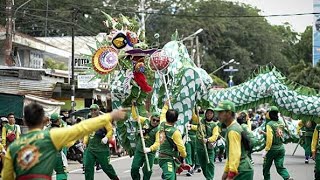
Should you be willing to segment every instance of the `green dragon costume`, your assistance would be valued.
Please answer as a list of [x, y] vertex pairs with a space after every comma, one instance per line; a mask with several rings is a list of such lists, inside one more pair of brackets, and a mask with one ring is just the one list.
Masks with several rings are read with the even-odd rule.
[[[237, 111], [252, 108], [264, 103], [278, 106], [281, 113], [294, 119], [310, 120], [320, 124], [320, 96], [316, 90], [296, 84], [285, 77], [273, 66], [262, 67], [254, 73], [251, 79], [239, 85], [229, 88], [221, 90], [212, 89], [213, 81], [206, 71], [197, 67], [191, 59], [185, 46], [177, 38], [173, 38], [171, 42], [168, 43], [161, 49], [167, 53], [172, 60], [166, 70], [162, 71], [167, 82], [163, 82], [162, 73], [153, 72], [149, 67], [144, 67], [144, 74], [147, 74], [148, 83], [153, 81], [150, 112], [159, 111], [167, 97], [165, 89], [166, 84], [170, 97], [174, 97], [171, 101], [172, 107], [179, 111], [179, 120], [176, 126], [181, 132], [184, 132], [185, 125], [189, 122], [192, 116], [192, 111], [197, 104], [204, 108], [208, 107], [209, 102], [216, 105], [221, 101], [227, 99], [235, 103]], [[111, 84], [112, 105], [114, 109], [121, 107], [129, 107], [132, 100], [136, 100], [140, 115], [146, 116], [145, 103], [149, 92], [143, 91], [141, 85], [136, 80], [133, 73], [136, 69], [135, 64], [132, 64], [125, 54], [123, 50], [119, 50], [118, 55], [119, 62], [118, 69], [113, 71], [107, 75], [103, 74], [98, 74], [95, 78], [101, 78], [103, 82], [108, 78], [112, 79]], [[119, 139], [123, 147], [132, 155], [135, 147], [135, 138], [137, 135], [137, 123], [130, 118], [124, 122], [117, 122], [117, 131]], [[285, 137], [286, 142], [296, 142], [298, 139], [295, 126], [291, 123], [287, 121], [287, 133]], [[112, 40], [106, 38], [102, 41], [97, 41], [96, 48], [90, 47], [92, 54], [85, 57], [89, 58], [93, 58], [96, 51], [100, 48], [112, 44]], [[263, 136], [259, 134], [259, 128], [254, 131], [254, 133], [262, 143], [255, 147], [255, 151], [261, 150], [264, 145], [264, 140]], [[126, 21], [116, 22], [116, 26], [125, 26]], [[145, 63], [149, 61], [148, 55], [142, 57]], [[109, 16], [107, 16], [109, 23], [112, 23]], [[143, 44], [138, 42], [134, 47]], [[89, 65], [95, 69], [93, 64]], [[259, 127], [264, 129], [264, 126]]]

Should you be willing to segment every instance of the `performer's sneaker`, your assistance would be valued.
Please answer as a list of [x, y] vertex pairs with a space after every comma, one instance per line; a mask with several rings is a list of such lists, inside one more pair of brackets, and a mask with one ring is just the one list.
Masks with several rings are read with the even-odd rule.
[[101, 172], [102, 169], [100, 164], [99, 163], [96, 167], [96, 171], [99, 172]]
[[295, 180], [291, 177], [290, 177], [286, 180]]
[[309, 160], [307, 159], [305, 159], [305, 164], [308, 164], [309, 162]]
[[193, 167], [192, 169], [187, 172], [186, 175], [187, 176], [189, 177], [193, 175], [194, 171]]
[[83, 164], [82, 168], [82, 172], [83, 170], [82, 174], [85, 174], [85, 168]]
[[195, 172], [200, 173], [201, 171], [201, 170], [200, 166], [195, 166], [194, 171]]

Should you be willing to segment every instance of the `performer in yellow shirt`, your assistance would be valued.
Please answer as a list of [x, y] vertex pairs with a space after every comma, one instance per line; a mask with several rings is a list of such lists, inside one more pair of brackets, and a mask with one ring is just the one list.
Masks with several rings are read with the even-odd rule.
[[4, 165], [4, 169], [2, 173], [2, 178], [6, 180], [23, 179], [51, 179], [52, 174], [55, 164], [56, 154], [67, 144], [72, 141], [79, 139], [88, 134], [104, 126], [111, 121], [114, 120], [124, 119], [126, 114], [126, 110], [116, 110], [108, 114], [84, 121], [71, 127], [59, 128], [55, 128], [48, 130], [43, 130], [44, 124], [44, 111], [42, 106], [35, 103], [31, 103], [24, 108], [24, 120], [29, 129], [28, 133], [23, 135], [9, 146], [5, 159]]
[[192, 170], [188, 171], [186, 175], [187, 176], [193, 176], [191, 175], [195, 172], [201, 172], [200, 164], [199, 160], [197, 156], [196, 139], [196, 135], [198, 128], [199, 121], [197, 116], [193, 110], [193, 112], [192, 117], [187, 127], [188, 129], [188, 134], [185, 145], [187, 153], [186, 162], [186, 163], [192, 167]]
[[163, 172], [163, 179], [168, 180], [175, 180], [176, 178], [176, 171], [178, 167], [177, 162], [176, 162], [179, 158], [179, 154], [180, 152], [180, 157], [184, 158], [187, 156], [186, 151], [182, 137], [180, 132], [174, 125], [178, 119], [178, 113], [177, 111], [173, 109], [169, 109], [166, 113], [166, 122], [164, 122], [160, 124], [159, 137], [160, 141], [159, 158], [159, 164]]
[[311, 143], [314, 130], [316, 126], [316, 124], [314, 121], [310, 121], [310, 120], [305, 122], [301, 120], [300, 120], [298, 124], [297, 131], [298, 135], [299, 135], [302, 141], [301, 145], [302, 145], [305, 151], [305, 163], [308, 164], [309, 162], [309, 158], [312, 154], [311, 153]]
[[[143, 117], [138, 115], [136, 111], [135, 103], [133, 103], [132, 108], [132, 117], [133, 119], [138, 121], [138, 117], [142, 127], [144, 135], [144, 139], [146, 148], [144, 150], [142, 143], [141, 138], [139, 138], [137, 143], [135, 152], [131, 167], [131, 176], [133, 180], [141, 180], [139, 170], [143, 165], [143, 179], [145, 180], [149, 180], [151, 177], [152, 173], [152, 169], [154, 162], [155, 157], [155, 153], [158, 149], [160, 145], [159, 138], [159, 123], [165, 121], [165, 115], [168, 108], [168, 107], [167, 103], [163, 108], [161, 114], [158, 112], [153, 112], [150, 118]], [[147, 170], [147, 167], [145, 161], [145, 153], [147, 153], [148, 159], [149, 161], [150, 171]]]
[[277, 107], [275, 106], [271, 106], [269, 111], [266, 115], [267, 120], [269, 120], [266, 125], [266, 144], [264, 156], [263, 172], [264, 178], [266, 180], [270, 180], [270, 169], [272, 165], [273, 161], [276, 167], [278, 174], [285, 180], [292, 180], [287, 170], [283, 165], [284, 162], [285, 150], [282, 139], [283, 137], [283, 132], [284, 124], [282, 124], [279, 120], [278, 114], [279, 112]]
[[[113, 167], [110, 163], [110, 155], [109, 144], [108, 142], [112, 140], [113, 134], [113, 130], [112, 121], [107, 122], [105, 126], [93, 133], [88, 137], [86, 136], [84, 142], [87, 146], [84, 159], [85, 175], [85, 179], [88, 180], [93, 180], [94, 178], [94, 168], [96, 161], [100, 164], [103, 171], [107, 174], [110, 179], [115, 180], [113, 179], [118, 179], [117, 175]], [[99, 117], [99, 106], [96, 104], [92, 104], [90, 107], [92, 117]]]
[[249, 158], [248, 153], [244, 147], [242, 143], [242, 139], [241, 134], [244, 131], [242, 127], [234, 120], [235, 116], [235, 112], [236, 112], [234, 103], [227, 100], [225, 100], [220, 102], [215, 110], [219, 112], [219, 121], [227, 126], [227, 130], [225, 140], [226, 138], [226, 150], [227, 158], [225, 166], [224, 173], [221, 180], [253, 180], [253, 168]]
[[10, 113], [7, 115], [8, 123], [3, 126], [2, 131], [2, 144], [6, 149], [16, 138], [17, 140], [20, 136], [20, 126], [16, 124], [15, 123], [15, 117], [13, 113]]
[[[214, 164], [215, 152], [214, 145], [219, 135], [219, 128], [216, 122], [214, 122], [214, 110], [213, 106], [211, 106], [206, 110], [205, 115], [205, 117], [200, 120], [197, 118], [197, 123], [198, 123], [196, 137], [197, 157], [199, 160], [200, 164], [203, 174], [207, 180], [211, 180], [214, 179], [214, 172], [215, 168]], [[208, 163], [207, 156], [209, 160], [209, 162]], [[200, 124], [199, 121], [201, 122]]]
[[317, 125], [315, 129], [314, 130], [312, 139], [311, 148], [312, 153], [312, 157], [315, 162], [315, 167], [314, 171], [315, 175], [315, 180], [320, 180], [320, 143], [319, 139], [320, 125]]

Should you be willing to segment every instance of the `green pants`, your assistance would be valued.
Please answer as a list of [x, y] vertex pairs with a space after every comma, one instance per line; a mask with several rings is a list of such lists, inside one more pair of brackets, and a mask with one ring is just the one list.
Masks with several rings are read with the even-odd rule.
[[196, 165], [194, 166], [199, 166], [200, 164], [198, 160], [196, 148], [195, 138], [191, 138], [190, 136], [191, 140], [192, 141], [188, 141], [185, 145], [187, 154], [186, 161], [186, 163], [191, 166]]
[[63, 163], [62, 157], [61, 154], [60, 150], [58, 154], [57, 152], [56, 163], [54, 169], [56, 173], [56, 180], [67, 180], [68, 176], [66, 168]]
[[159, 159], [159, 163], [160, 167], [162, 170], [163, 174], [163, 178], [166, 180], [176, 180], [176, 171], [178, 167], [177, 166], [174, 160], [172, 159]]
[[311, 155], [311, 150], [312, 136], [305, 136], [304, 139], [304, 143], [303, 147], [305, 151], [305, 155], [306, 157], [310, 157]]
[[250, 171], [240, 171], [238, 175], [233, 179], [235, 180], [253, 180], [254, 175], [254, 171], [252, 170]]
[[152, 172], [152, 168], [154, 163], [155, 155], [154, 153], [147, 153], [150, 167], [150, 171], [148, 171], [145, 162], [145, 155], [144, 153], [137, 150], [136, 149], [134, 156], [131, 167], [131, 176], [133, 180], [140, 180], [140, 175], [139, 170], [143, 165], [143, 180], [148, 180], [151, 178]]
[[316, 156], [315, 163], [315, 167], [314, 171], [315, 175], [315, 180], [320, 180], [320, 153], [317, 153]]
[[221, 146], [215, 146], [214, 151], [215, 149], [215, 153], [218, 157], [223, 158], [224, 156], [225, 150], [225, 146], [223, 145], [219, 145]]
[[269, 150], [264, 160], [263, 167], [263, 172], [264, 180], [270, 180], [270, 169], [273, 162], [274, 161], [278, 174], [285, 180], [289, 178], [290, 176], [286, 168], [283, 166], [285, 153], [285, 149], [281, 149], [277, 150]]
[[110, 179], [116, 179], [117, 177], [117, 175], [114, 169], [110, 163], [110, 154], [109, 149], [107, 149], [103, 151], [98, 152], [94, 152], [88, 149], [86, 151], [85, 161], [84, 159], [85, 169], [85, 179], [88, 180], [93, 180], [94, 178], [94, 169], [96, 161], [101, 165], [103, 171], [107, 174]]
[[203, 174], [207, 180], [211, 180], [214, 179], [214, 172], [215, 168], [214, 163], [215, 153], [214, 149], [208, 149], [209, 164], [207, 161], [206, 154], [204, 149], [197, 148], [197, 156], [199, 160], [200, 164]]

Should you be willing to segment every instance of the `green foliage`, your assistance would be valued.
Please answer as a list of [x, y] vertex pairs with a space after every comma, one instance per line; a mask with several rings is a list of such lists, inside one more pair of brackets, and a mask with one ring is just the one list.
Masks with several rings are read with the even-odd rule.
[[[291, 79], [300, 81], [298, 77], [307, 77], [307, 70], [311, 70], [309, 65], [312, 61], [312, 26], [308, 27], [302, 34], [296, 33], [288, 23], [280, 26], [271, 26], [264, 17], [259, 17], [259, 10], [250, 6], [232, 2], [217, 0], [210, 1], [170, 0], [165, 1], [151, 0], [145, 0], [146, 18], [146, 43], [154, 45], [160, 43], [159, 48], [172, 39], [171, 35], [177, 30], [179, 39], [186, 37], [201, 28], [205, 30], [197, 36], [199, 36], [202, 67], [209, 73], [213, 72], [222, 65], [222, 61], [227, 61], [234, 59], [242, 64], [234, 66], [240, 70], [234, 74], [235, 85], [244, 82], [258, 66], [271, 63]], [[109, 32], [110, 28], [106, 27], [103, 22], [107, 18], [100, 12], [103, 11], [113, 17], [118, 17], [122, 14], [138, 21], [134, 23], [135, 28], [139, 26], [138, 22], [141, 17], [139, 13], [139, 4], [140, 0], [128, 0], [124, 1], [114, 0], [105, 1], [95, 0], [85, 0], [76, 2], [69, 0], [48, 0], [49, 8], [47, 22], [47, 36], [65, 36], [71, 34], [72, 20], [73, 13], [76, 12], [76, 18], [74, 25], [76, 35], [88, 35], [93, 36], [101, 32]], [[34, 36], [44, 36], [46, 27], [46, 1], [30, 1], [28, 4], [19, 9], [16, 15], [16, 30]], [[221, 70], [214, 74], [227, 82], [229, 74]], [[0, 23], [4, 25], [5, 21], [4, 12], [0, 11]], [[26, 1], [23, 0], [16, 0], [14, 9], [18, 7]], [[315, 87], [314, 83], [306, 81], [303, 84]], [[160, 33], [160, 38], [155, 40], [154, 36], [155, 33]], [[1, 1], [0, 6], [5, 7], [5, 1]], [[190, 46], [190, 41], [185, 41], [186, 45]], [[189, 48], [190, 55], [193, 48]], [[317, 69], [310, 71], [316, 73]], [[294, 71], [297, 67], [300, 71]], [[302, 60], [306, 65], [301, 64]], [[121, 17], [117, 19], [121, 22]]]
[[302, 60], [297, 64], [292, 66], [289, 70], [291, 72], [289, 78], [293, 80], [298, 83], [302, 84], [302, 85], [306, 86], [320, 90], [320, 65], [319, 63], [316, 67], [312, 67], [311, 63], [307, 64]]
[[227, 88], [228, 86], [228, 84], [224, 81], [218, 77], [214, 75], [210, 75], [211, 79], [212, 78], [214, 86], [222, 87], [223, 88]]
[[49, 58], [47, 59], [45, 59], [45, 65], [44, 63], [45, 68], [50, 69], [66, 70], [69, 68], [62, 62], [57, 62], [53, 59]]
[[[202, 51], [206, 51], [203, 57], [203, 66], [208, 73], [213, 71], [222, 65], [222, 61], [227, 61], [234, 59], [242, 64], [234, 67], [241, 70], [235, 74], [234, 80], [236, 84], [243, 82], [248, 78], [253, 70], [259, 65], [264, 65], [270, 62], [276, 65], [284, 73], [288, 72], [287, 67], [290, 66], [291, 61], [282, 51], [285, 47], [286, 43], [282, 41], [281, 34], [262, 17], [250, 18], [243, 18], [235, 16], [258, 16], [258, 10], [249, 6], [235, 4], [231, 2], [219, 1], [201, 1], [193, 2], [192, 5], [186, 3], [184, 7], [179, 6], [175, 12], [177, 16], [173, 17], [169, 16], [151, 15], [147, 22], [147, 39], [151, 40], [154, 33], [159, 33], [161, 42], [165, 42], [169, 41], [173, 30], [177, 29], [180, 34], [185, 37], [203, 27], [204, 31], [198, 35], [200, 40]], [[216, 74], [227, 82], [228, 74], [221, 70]], [[199, 17], [195, 18], [190, 16], [197, 16], [200, 15], [205, 15], [209, 17]], [[162, 13], [167, 13], [171, 10], [163, 10]], [[183, 16], [187, 13], [189, 16]], [[223, 17], [228, 15], [232, 17]]]
[[301, 34], [301, 38], [299, 42], [296, 44], [296, 48], [298, 56], [300, 59], [304, 60], [305, 63], [311, 63], [312, 61], [312, 41], [313, 43], [312, 36], [312, 26], [308, 26], [305, 31]]

